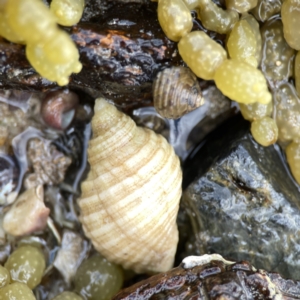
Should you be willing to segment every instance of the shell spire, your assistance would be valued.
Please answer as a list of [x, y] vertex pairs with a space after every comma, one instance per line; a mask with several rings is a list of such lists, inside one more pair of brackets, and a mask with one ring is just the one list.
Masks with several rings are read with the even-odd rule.
[[181, 193], [182, 174], [179, 160], [173, 149], [163, 137], [148, 129], [137, 127], [133, 120], [102, 99], [97, 99], [95, 106], [95, 115], [92, 121], [93, 137], [89, 144], [88, 157], [91, 169], [86, 180], [82, 184], [82, 195], [79, 201], [81, 212], [81, 221], [86, 235], [91, 239], [94, 246], [99, 252], [109, 260], [140, 273], [145, 272], [164, 272], [172, 267], [178, 241], [178, 233], [176, 221]]
[[201, 88], [197, 78], [190, 69], [186, 67], [179, 66], [166, 69], [158, 73], [153, 83], [153, 97], [154, 107], [161, 116], [172, 119], [177, 119], [203, 105], [204, 99], [202, 96]]

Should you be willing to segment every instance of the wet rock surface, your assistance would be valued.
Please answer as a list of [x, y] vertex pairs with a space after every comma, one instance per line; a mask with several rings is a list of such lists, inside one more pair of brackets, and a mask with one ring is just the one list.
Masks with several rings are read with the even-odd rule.
[[[68, 86], [74, 89], [83, 90], [95, 98], [102, 95], [120, 105], [138, 106], [141, 102], [149, 105], [152, 100], [152, 82], [157, 73], [164, 68], [183, 63], [177, 51], [177, 45], [165, 36], [158, 23], [155, 3], [150, 3], [146, 5], [136, 4], [119, 4], [113, 7], [108, 4], [104, 14], [99, 15], [99, 9], [94, 12], [98, 14], [82, 19], [86, 21], [70, 28], [65, 28], [70, 34], [77, 47], [78, 47], [83, 68], [79, 74], [73, 74]], [[0, 87], [5, 89], [16, 88], [24, 90], [48, 90], [58, 85], [45, 79], [38, 75], [26, 59], [23, 46], [0, 40], [0, 56], [2, 63], [0, 63]], [[120, 18], [121, 14], [125, 18]]]
[[230, 263], [218, 260], [212, 260], [212, 261], [186, 269], [184, 263], [166, 273], [163, 273], [142, 281], [120, 292], [113, 298], [114, 300], [127, 299], [200, 299], [207, 300], [228, 299], [232, 300], [257, 299], [282, 299], [286, 300], [299, 299], [300, 295], [300, 283], [290, 280], [286, 280], [276, 273], [268, 273], [263, 270], [257, 270], [247, 262]]
[[235, 117], [228, 122], [220, 126], [218, 130], [212, 133], [206, 142], [192, 152], [184, 168], [185, 185], [186, 189], [183, 196], [183, 204], [190, 217], [193, 230], [193, 234], [190, 244], [194, 245], [193, 249], [189, 248], [190, 254], [219, 253], [225, 257], [235, 260], [249, 260], [256, 266], [267, 270], [279, 272], [282, 276], [295, 279], [300, 279], [299, 247], [300, 243], [299, 233], [300, 213], [299, 188], [294, 182], [282, 157], [276, 146], [264, 147], [259, 145], [252, 139], [249, 129], [249, 123]]
[[164, 136], [174, 148], [176, 154], [184, 161], [192, 150], [194, 146], [204, 139], [206, 135], [212, 131], [225, 120], [238, 113], [238, 110], [234, 103], [227, 98], [213, 85], [209, 86], [204, 86], [203, 91], [204, 104], [198, 108], [176, 120], [164, 118], [156, 111], [154, 107], [144, 107], [132, 111], [131, 115], [139, 127], [140, 126], [147, 127]]

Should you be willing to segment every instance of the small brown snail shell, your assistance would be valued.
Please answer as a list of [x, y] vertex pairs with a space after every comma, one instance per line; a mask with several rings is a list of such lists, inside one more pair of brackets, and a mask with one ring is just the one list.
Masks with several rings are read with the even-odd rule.
[[189, 68], [180, 66], [166, 69], [157, 74], [157, 76], [153, 84], [153, 94], [154, 106], [160, 115], [166, 118], [177, 119], [199, 107], [204, 103], [200, 86], [197, 78]]
[[60, 130], [64, 130], [70, 125], [74, 118], [78, 104], [79, 100], [78, 96], [75, 93], [68, 90], [59, 90], [53, 91], [48, 93], [42, 103], [41, 110], [41, 114], [43, 119], [46, 124], [55, 129]]
[[166, 271], [172, 267], [178, 241], [178, 233], [176, 221], [181, 193], [182, 174], [179, 160], [170, 144], [160, 135], [155, 133], [151, 130], [137, 126], [131, 118], [119, 111], [112, 105], [99, 98], [95, 105], [95, 114], [92, 120], [93, 138], [89, 143], [88, 158], [91, 168], [87, 178], [81, 185], [82, 195], [78, 203], [81, 210], [81, 220], [85, 233], [92, 241], [95, 248], [107, 259], [139, 273], [148, 272], [161, 272]]

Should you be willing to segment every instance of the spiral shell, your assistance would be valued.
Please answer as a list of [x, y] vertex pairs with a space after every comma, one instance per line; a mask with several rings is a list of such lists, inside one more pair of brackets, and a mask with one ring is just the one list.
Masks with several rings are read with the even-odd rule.
[[202, 95], [200, 86], [196, 76], [191, 72], [189, 68], [179, 66], [166, 69], [159, 73], [158, 74], [153, 84], [153, 92], [154, 106], [160, 115], [166, 118], [175, 119], [179, 118], [188, 113], [201, 106], [204, 102]]
[[172, 267], [178, 239], [176, 220], [181, 194], [182, 175], [179, 160], [173, 149], [163, 137], [146, 128], [137, 127], [133, 120], [102, 99], [97, 99], [95, 106], [95, 115], [92, 121], [93, 137], [89, 144], [88, 155], [91, 168], [87, 179], [82, 184], [82, 194], [79, 204], [81, 211], [81, 221], [86, 235], [91, 239], [94, 246], [99, 252], [109, 260], [139, 273], [146, 272], [164, 272]]
[[196, 76], [189, 68], [181, 67], [175, 67], [166, 69], [159, 73], [153, 83], [153, 94], [154, 106], [158, 113], [164, 117], [170, 119], [177, 119], [197, 108], [203, 104], [204, 102], [202, 95], [200, 86]]

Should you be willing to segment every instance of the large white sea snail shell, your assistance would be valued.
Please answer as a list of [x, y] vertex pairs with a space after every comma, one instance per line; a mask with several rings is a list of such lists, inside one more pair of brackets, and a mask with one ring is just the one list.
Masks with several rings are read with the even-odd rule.
[[102, 99], [96, 99], [95, 114], [92, 121], [93, 137], [89, 144], [88, 157], [91, 168], [87, 179], [82, 184], [82, 194], [79, 204], [81, 211], [81, 221], [85, 232], [97, 250], [110, 261], [120, 264], [139, 273], [146, 272], [164, 272], [172, 267], [178, 241], [178, 233], [176, 220], [181, 192], [182, 173], [180, 167], [180, 162], [173, 149], [163, 137], [148, 129], [137, 127], [133, 120]]

